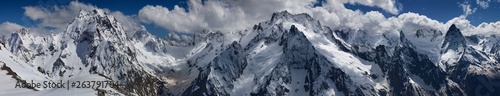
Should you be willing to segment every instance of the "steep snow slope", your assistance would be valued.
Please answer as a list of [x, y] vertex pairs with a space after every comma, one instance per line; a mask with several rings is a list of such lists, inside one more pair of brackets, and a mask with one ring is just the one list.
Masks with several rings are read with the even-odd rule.
[[[57, 81], [62, 80], [71, 82], [76, 81], [81, 81], [85, 80], [90, 81], [102, 81], [107, 79], [100, 76], [82, 73], [79, 73], [79, 75], [69, 78], [52, 78], [39, 71], [33, 66], [28, 66], [28, 64], [21, 60], [16, 58], [16, 56], [12, 54], [6, 49], [2, 43], [0, 46], [0, 54], [2, 54], [0, 57], [0, 67], [1, 65], [0, 76], [1, 74], [0, 83], [3, 85], [0, 90], [4, 90], [0, 94], [1, 95], [62, 95], [66, 94], [67, 95], [71, 94], [92, 95], [96, 95], [97, 91], [93, 89], [80, 89], [72, 88], [74, 89], [54, 88], [46, 88], [48, 89], [42, 88], [16, 88], [16, 84], [21, 83], [32, 83], [30, 82], [38, 83], [42, 83], [48, 81]], [[110, 93], [116, 93], [116, 90], [109, 88], [105, 88], [101, 90], [106, 90]]]
[[414, 47], [417, 52], [427, 55], [434, 63], [435, 63], [439, 62], [437, 61], [440, 55], [441, 44], [443, 40], [443, 33], [439, 31], [432, 29], [417, 29], [414, 33], [412, 32], [408, 32], [406, 33], [411, 33], [406, 36], [408, 40], [409, 41], [416, 47]]

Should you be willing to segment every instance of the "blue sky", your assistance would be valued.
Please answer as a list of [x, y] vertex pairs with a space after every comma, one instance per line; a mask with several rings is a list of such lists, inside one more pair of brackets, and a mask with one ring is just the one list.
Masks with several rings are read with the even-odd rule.
[[[465, 0], [402, 0], [396, 2], [398, 6], [402, 6], [402, 10], [400, 10], [399, 14], [392, 14], [379, 7], [371, 7], [359, 4], [343, 4], [349, 9], [356, 10], [360, 10], [364, 12], [373, 11], [378, 11], [386, 17], [397, 16], [402, 13], [411, 12], [417, 13], [421, 15], [424, 15], [430, 18], [444, 23], [453, 18], [464, 14], [464, 12], [460, 6], [460, 4], [464, 4]], [[22, 8], [25, 6], [38, 6], [42, 7], [61, 6], [66, 6], [71, 2], [67, 0], [19, 0], [15, 1], [1, 1], [0, 12], [2, 12], [0, 23], [5, 22], [9, 22], [16, 23], [23, 26], [35, 26], [38, 22], [30, 19], [24, 15], [25, 10]], [[187, 1], [183, 0], [152, 0], [138, 1], [108, 0], [83, 0], [79, 2], [96, 6], [100, 8], [106, 8], [112, 11], [120, 11], [126, 15], [137, 16], [138, 12], [147, 5], [159, 5], [172, 10], [175, 4], [183, 8], [187, 8]], [[476, 2], [476, 0], [470, 0], [472, 1], [467, 1], [471, 8], [476, 8], [477, 10], [466, 18], [472, 25], [476, 26], [483, 22], [493, 22], [500, 21], [500, 3], [494, 1], [489, 3], [489, 7], [485, 9], [481, 8]], [[143, 25], [153, 34], [162, 37], [167, 35], [168, 28], [162, 27], [154, 23], [140, 23]]]

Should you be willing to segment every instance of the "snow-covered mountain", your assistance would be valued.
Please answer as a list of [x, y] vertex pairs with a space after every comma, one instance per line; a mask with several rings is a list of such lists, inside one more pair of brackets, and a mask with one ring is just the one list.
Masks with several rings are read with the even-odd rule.
[[[68, 26], [66, 31], [46, 36], [37, 36], [29, 33], [36, 30], [23, 29], [10, 35], [9, 39], [0, 41], [0, 63], [2, 67], [0, 78], [8, 87], [0, 87], [1, 90], [12, 90], [0, 94], [11, 95], [26, 94], [33, 92], [40, 95], [86, 93], [90, 95], [102, 94], [113, 95], [232, 95], [240, 96], [249, 95], [295, 95], [299, 96], [312, 95], [431, 95], [475, 95], [500, 94], [500, 72], [500, 53], [498, 49], [500, 40], [496, 35], [481, 36], [477, 35], [465, 36], [453, 24], [446, 33], [430, 28], [418, 28], [393, 32], [376, 33], [366, 29], [332, 29], [323, 25], [307, 14], [291, 14], [286, 11], [274, 13], [269, 21], [262, 22], [249, 29], [227, 32], [205, 30], [192, 35], [193, 40], [182, 44], [177, 44], [165, 39], [154, 36], [141, 29], [131, 36], [126, 36], [119, 21], [101, 10], [97, 9], [92, 11], [82, 11]], [[73, 81], [90, 80], [110, 80], [118, 83], [111, 88], [93, 89], [56, 89], [32, 88], [22, 89], [14, 88], [16, 82], [25, 81], [37, 82], [65, 80]]]

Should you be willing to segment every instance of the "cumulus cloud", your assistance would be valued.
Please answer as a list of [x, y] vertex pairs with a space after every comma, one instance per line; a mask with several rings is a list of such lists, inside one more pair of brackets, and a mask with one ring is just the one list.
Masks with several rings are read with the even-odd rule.
[[142, 30], [146, 30], [144, 26], [140, 25], [139, 21], [135, 15], [130, 16], [128, 15], [124, 15], [122, 12], [118, 11], [114, 11], [109, 14], [115, 17], [114, 18], [118, 21], [119, 21], [123, 28], [127, 36], [131, 36], [137, 32], [138, 31]]
[[144, 7], [139, 11], [138, 16], [142, 22], [149, 23], [153, 23], [166, 29], [177, 32], [194, 33], [206, 29], [224, 31], [229, 31], [251, 27], [252, 25], [269, 19], [272, 13], [286, 10], [292, 14], [303, 13], [307, 13], [319, 20], [328, 25], [336, 26], [346, 22], [352, 25], [348, 26], [362, 26], [352, 22], [347, 22], [348, 20], [342, 17], [358, 16], [363, 14], [362, 12], [350, 10], [344, 7], [344, 4], [357, 4], [381, 8], [390, 13], [398, 14], [401, 7], [397, 8], [398, 4], [393, 0], [328, 0], [318, 7], [312, 5], [318, 2], [317, 0], [216, 0], [208, 0], [204, 1], [198, 0], [190, 0], [188, 4], [188, 8], [182, 8], [175, 6], [172, 10], [162, 6], [155, 6], [149, 5]]
[[[144, 7], [139, 11], [138, 15], [141, 20], [146, 23], [153, 23], [171, 31], [179, 32], [192, 33], [199, 32], [204, 29], [227, 31], [244, 28], [270, 18], [271, 13], [284, 10], [290, 10], [297, 13], [305, 12], [316, 0], [288, 0], [284, 1], [270, 0], [225, 0], [215, 1], [209, 0], [205, 1], [197, 0], [190, 0], [187, 9], [176, 6], [171, 10], [162, 6], [153, 6], [149, 5]], [[255, 7], [260, 6], [262, 7]]]
[[0, 36], [5, 36], [3, 35], [7, 36], [14, 32], [18, 31], [23, 28], [24, 28], [24, 27], [15, 23], [7, 22], [3, 22], [5, 23], [0, 24]]
[[496, 21], [498, 22], [482, 23], [476, 27], [474, 29], [474, 33], [470, 33], [472, 34], [476, 34], [489, 35], [500, 35], [500, 30], [497, 29], [500, 29], [500, 21]]
[[39, 23], [38, 26], [42, 27], [63, 28], [67, 26], [74, 18], [78, 13], [81, 10], [91, 10], [96, 9], [96, 7], [91, 5], [84, 4], [79, 2], [71, 2], [69, 5], [65, 6], [42, 7], [40, 6], [27, 6], [22, 8], [25, 10], [24, 15], [28, 17], [32, 20], [40, 21], [40, 25]]
[[190, 15], [182, 8], [177, 7], [179, 6], [175, 6], [171, 13], [167, 8], [160, 6], [152, 6], [148, 5], [143, 8], [139, 11], [139, 15], [138, 15], [141, 20], [142, 21], [146, 23], [153, 23], [161, 27], [180, 32], [189, 32], [195, 30], [200, 30], [207, 26], [207, 24], [198, 20], [201, 19], [194, 16], [196, 15]]
[[[78, 15], [81, 10], [90, 11], [95, 9], [99, 9], [99, 8], [95, 6], [90, 4], [85, 4], [77, 1], [73, 1], [68, 4], [69, 5], [55, 6], [48, 7], [36, 6], [27, 6], [22, 8], [25, 10], [24, 15], [30, 19], [35, 21], [39, 21], [41, 23], [36, 24], [36, 28], [31, 28], [33, 29], [37, 29], [38, 34], [39, 33], [43, 33], [66, 30], [65, 29], [70, 22]], [[128, 35], [132, 34], [139, 30], [143, 28], [142, 26], [138, 24], [138, 21], [135, 16], [128, 16], [118, 11], [111, 11], [107, 9], [102, 9], [106, 12], [112, 15], [122, 24], [124, 29]], [[48, 27], [51, 29], [46, 29], [46, 27]]]
[[431, 19], [424, 15], [421, 15], [417, 13], [408, 12], [410, 13], [404, 13], [400, 15], [396, 18], [390, 18], [392, 23], [397, 25], [400, 28], [406, 27], [421, 28], [428, 28], [441, 30], [445, 30], [448, 28], [444, 24], [436, 20]]
[[424, 15], [421, 15], [417, 13], [408, 12], [410, 13], [405, 13], [398, 16], [398, 19], [402, 20], [402, 22], [407, 23], [413, 24], [426, 27], [432, 27], [436, 25], [440, 25], [441, 23], [437, 22], [439, 21], [433, 20]]
[[17, 32], [18, 31], [23, 28], [24, 28], [24, 27], [15, 23], [7, 22], [3, 22], [5, 23], [1, 23], [0, 26], [0, 41], [5, 42], [6, 42], [7, 38], [9, 38], [11, 33]]

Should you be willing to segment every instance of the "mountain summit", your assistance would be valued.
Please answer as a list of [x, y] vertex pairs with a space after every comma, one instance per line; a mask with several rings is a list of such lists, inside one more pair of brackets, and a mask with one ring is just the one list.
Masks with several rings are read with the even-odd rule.
[[464, 37], [459, 29], [454, 25], [454, 24], [450, 26], [450, 27], [445, 35], [444, 40], [442, 44], [442, 48], [445, 49], [441, 52], [446, 51], [450, 49], [453, 50], [459, 50], [459, 49], [463, 50], [463, 48], [467, 46], [465, 46], [466, 41], [465, 37]]

